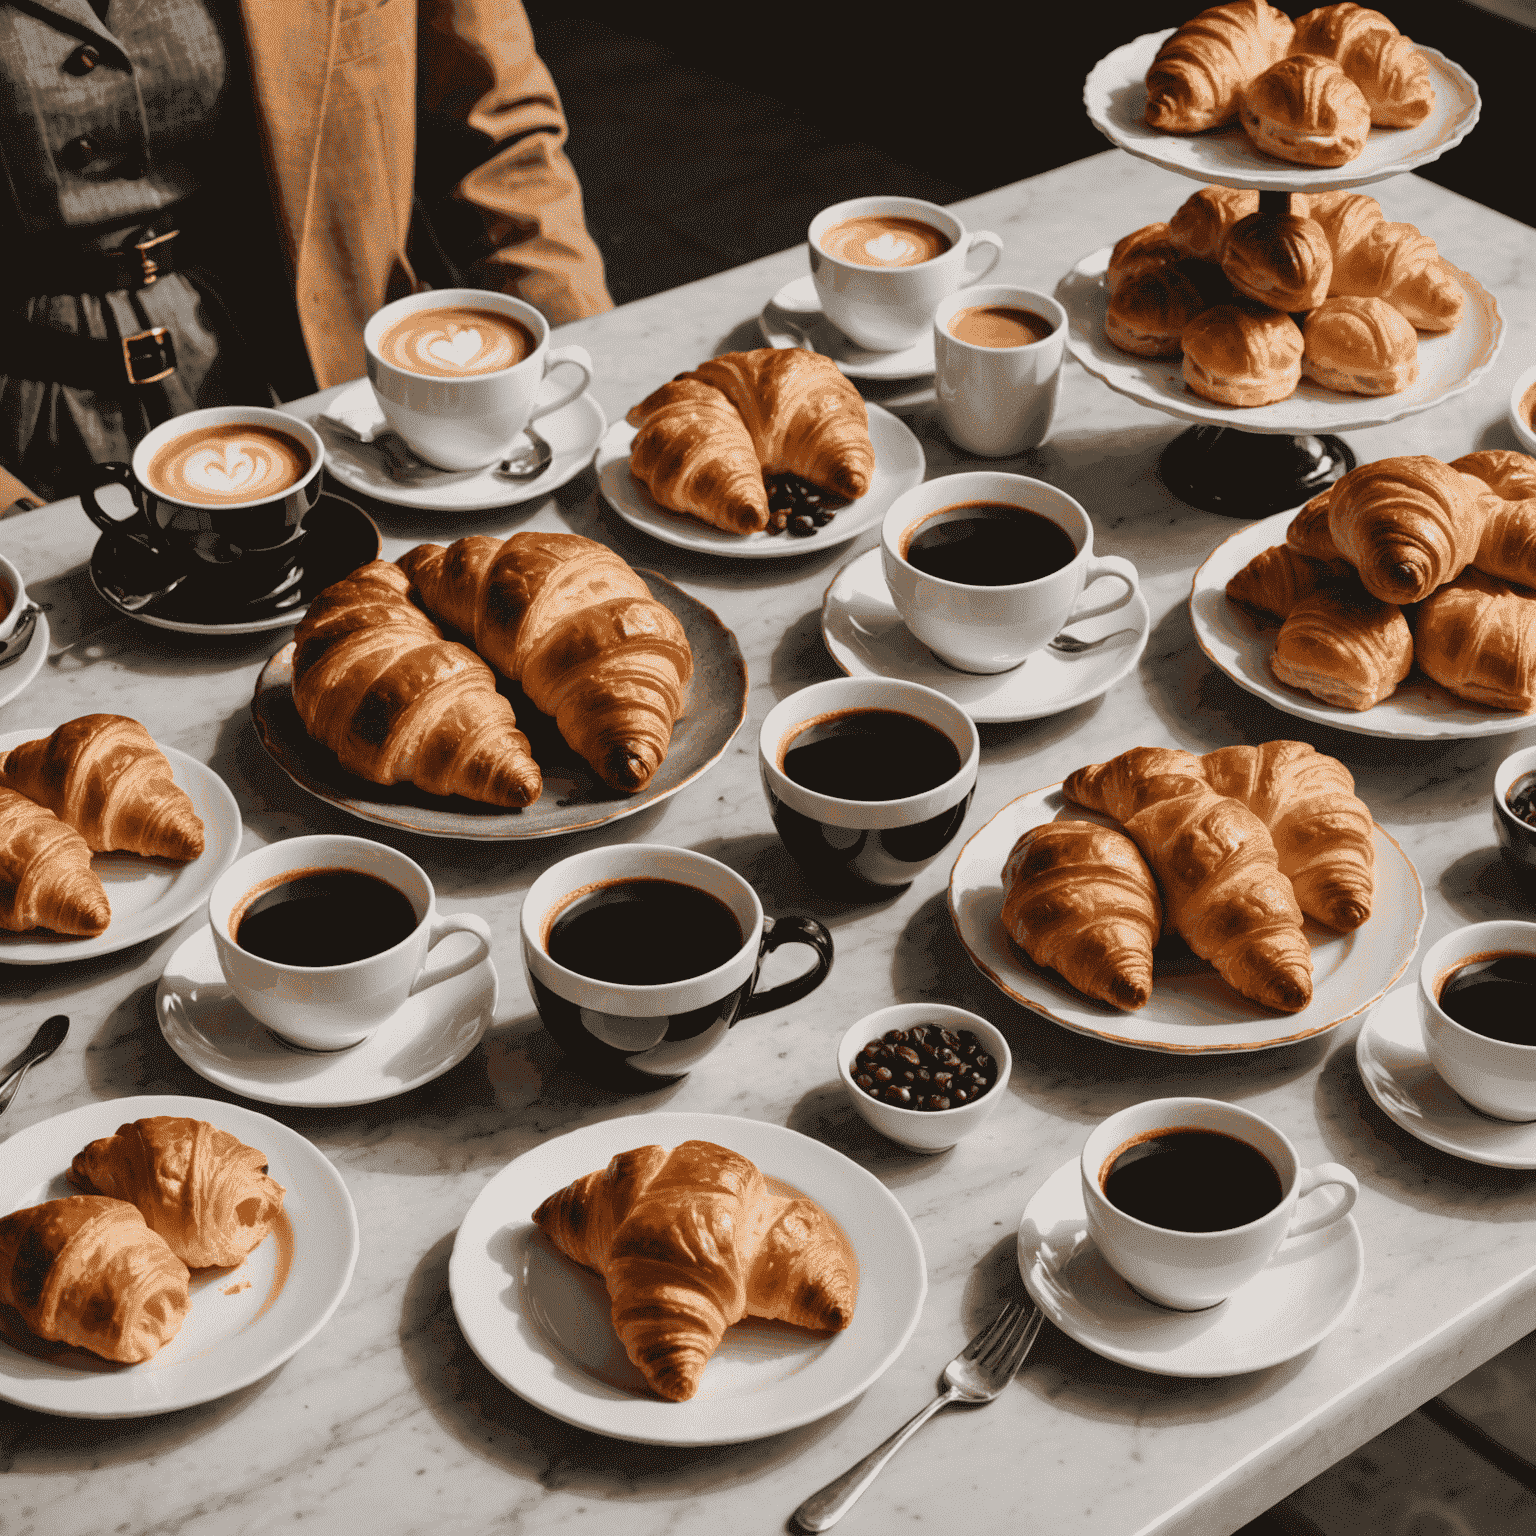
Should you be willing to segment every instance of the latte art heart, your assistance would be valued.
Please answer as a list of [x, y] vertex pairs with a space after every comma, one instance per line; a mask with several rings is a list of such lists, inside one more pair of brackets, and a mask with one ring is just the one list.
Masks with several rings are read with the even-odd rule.
[[879, 263], [899, 263], [913, 254], [917, 248], [909, 241], [887, 231], [875, 238], [865, 242], [864, 250], [870, 258]]
[[411, 373], [443, 378], [468, 377], [500, 371], [525, 360], [538, 346], [530, 331], [511, 317], [497, 312], [461, 306], [414, 309], [385, 330], [375, 344], [380, 358], [395, 367]]
[[304, 478], [312, 464], [304, 444], [279, 430], [258, 424], [238, 422], [192, 430], [164, 444], [155, 454], [146, 472], [151, 488], [175, 500], [200, 504], [226, 504], [255, 502], [281, 494]]
[[[425, 350], [437, 361], [451, 367], [468, 370], [479, 361], [484, 347], [480, 333], [477, 328], [469, 327], [455, 330], [450, 326], [446, 335], [434, 337], [426, 343]], [[511, 348], [504, 346], [501, 350], [509, 353]]]
[[183, 471], [187, 483], [216, 494], [233, 494], [244, 491], [263, 474], [272, 472], [272, 462], [269, 457], [260, 461], [239, 444], [227, 444], [221, 449], [214, 447], [197, 450], [187, 457]]
[[819, 239], [820, 247], [830, 256], [862, 266], [894, 268], [915, 266], [939, 256], [951, 248], [951, 241], [943, 232], [919, 219], [905, 216], [870, 214], [846, 219], [823, 232]]

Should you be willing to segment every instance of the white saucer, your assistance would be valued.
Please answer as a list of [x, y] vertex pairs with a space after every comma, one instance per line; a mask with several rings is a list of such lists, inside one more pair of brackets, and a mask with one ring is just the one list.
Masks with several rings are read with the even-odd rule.
[[931, 329], [912, 347], [890, 352], [874, 351], [860, 347], [832, 324], [822, 310], [812, 277], [808, 274], [780, 288], [760, 314], [759, 325], [766, 342], [778, 349], [797, 347], [809, 342], [811, 349], [832, 359], [844, 374], [855, 379], [898, 380], [933, 374], [937, 366]]
[[51, 635], [46, 614], [40, 611], [36, 617], [32, 635], [19, 659], [0, 671], [0, 707], [16, 697], [36, 678], [47, 658]]
[[1321, 1230], [1286, 1242], [1264, 1272], [1217, 1306], [1201, 1312], [1183, 1313], [1160, 1307], [1137, 1294], [1111, 1269], [1089, 1238], [1076, 1157], [1052, 1174], [1029, 1201], [1018, 1230], [1018, 1263], [1025, 1285], [1046, 1316], [1078, 1343], [1107, 1359], [1155, 1374], [1199, 1378], [1240, 1375], [1277, 1365], [1312, 1348], [1336, 1327], [1353, 1305], [1364, 1277], [1363, 1244], [1352, 1215]]
[[411, 998], [359, 1046], [335, 1054], [312, 1053], [282, 1044], [234, 999], [220, 969], [210, 930], [202, 925], [171, 955], [156, 991], [156, 1014], [164, 1039], [187, 1065], [211, 1082], [251, 1099], [280, 1105], [325, 1108], [369, 1103], [399, 1095], [442, 1075], [468, 1055], [492, 1021], [498, 994], [497, 974], [490, 959]]
[[[343, 485], [383, 502], [425, 511], [472, 512], [507, 507], [541, 497], [566, 484], [587, 467], [608, 426], [605, 415], [597, 400], [588, 392], [533, 424], [538, 433], [550, 443], [555, 455], [547, 469], [535, 479], [520, 482], [499, 478], [488, 468], [460, 473], [445, 471], [418, 484], [400, 484], [389, 478], [376, 451], [350, 440], [312, 415], [309, 419], [325, 444], [327, 473]], [[367, 380], [360, 380], [331, 400], [322, 413], [348, 421], [366, 438], [384, 427], [384, 419]]]
[[910, 633], [892, 604], [882, 571], [880, 547], [862, 553], [839, 570], [824, 595], [821, 623], [823, 639], [836, 664], [848, 675], [902, 678], [931, 687], [953, 700], [977, 723], [1011, 722], [1046, 717], [1099, 697], [1133, 669], [1147, 644], [1151, 614], [1139, 590], [1121, 610], [1071, 626], [1070, 633], [1086, 640], [1128, 629], [1133, 631], [1094, 651], [1074, 655], [1043, 649], [1009, 672], [986, 676], [964, 673], [946, 665]]

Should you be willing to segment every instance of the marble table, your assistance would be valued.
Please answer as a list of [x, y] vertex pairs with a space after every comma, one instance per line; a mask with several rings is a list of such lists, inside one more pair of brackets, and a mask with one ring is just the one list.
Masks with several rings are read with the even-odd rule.
[[[360, 1110], [269, 1110], [315, 1143], [342, 1173], [359, 1210], [363, 1250], [350, 1291], [326, 1329], [269, 1378], [210, 1405], [139, 1421], [64, 1421], [0, 1405], [0, 1526], [11, 1536], [93, 1536], [103, 1530], [232, 1536], [300, 1525], [311, 1530], [691, 1533], [778, 1530], [800, 1500], [883, 1438], [928, 1398], [941, 1367], [1005, 1296], [1019, 1293], [1014, 1231], [1028, 1197], [1107, 1113], [1146, 1097], [1191, 1093], [1235, 1099], [1280, 1122], [1308, 1162], [1337, 1159], [1357, 1171], [1367, 1272], [1359, 1302], [1337, 1331], [1301, 1359], [1251, 1376], [1209, 1381], [1164, 1379], [1107, 1363], [1048, 1327], [1017, 1382], [991, 1407], [939, 1416], [843, 1521], [845, 1531], [1039, 1529], [1065, 1536], [1228, 1533], [1536, 1326], [1536, 1180], [1454, 1160], [1399, 1131], [1370, 1102], [1354, 1069], [1354, 1023], [1309, 1043], [1236, 1058], [1183, 1058], [1118, 1049], [1061, 1030], [1008, 1001], [971, 966], [949, 923], [944, 860], [901, 895], [868, 905], [827, 903], [806, 886], [774, 837], [754, 766], [756, 727], [777, 699], [835, 671], [818, 634], [821, 595], [842, 563], [874, 542], [772, 563], [692, 557], [633, 532], [606, 509], [588, 472], [543, 502], [446, 526], [418, 513], [382, 514], [390, 556], [423, 538], [528, 528], [577, 530], [665, 573], [717, 611], [738, 635], [751, 672], [747, 723], [718, 766], [670, 801], [610, 828], [544, 843], [457, 844], [367, 829], [298, 790], [262, 753], [247, 712], [256, 672], [284, 636], [205, 643], [112, 619], [84, 569], [95, 533], [75, 503], [55, 504], [0, 525], [0, 543], [51, 610], [55, 655], [34, 685], [0, 712], [5, 731], [106, 708], [139, 716], [157, 738], [211, 764], [239, 800], [248, 848], [300, 832], [369, 832], [397, 845], [429, 870], [447, 910], [476, 910], [491, 924], [502, 991], [495, 1026], [468, 1059], [433, 1084]], [[447, 1266], [458, 1222], [495, 1171], [540, 1140], [597, 1120], [657, 1108], [721, 1112], [786, 1124], [842, 1151], [881, 1178], [914, 1220], [927, 1255], [930, 1290], [918, 1330], [898, 1362], [863, 1395], [822, 1422], [760, 1442], [702, 1450], [661, 1450], [605, 1440], [547, 1417], [498, 1384], [466, 1345], [449, 1304]], [[1333, 732], [1270, 710], [1215, 671], [1195, 645], [1186, 603], [1192, 569], [1236, 525], [1177, 503], [1154, 478], [1158, 453], [1183, 425], [1115, 395], [1069, 361], [1053, 440], [1008, 467], [1060, 484], [1091, 510], [1098, 548], [1137, 563], [1152, 612], [1152, 638], [1139, 668], [1101, 700], [1035, 723], [983, 727], [981, 775], [965, 836], [1018, 794], [1135, 744], [1217, 745], [1295, 736], [1344, 759], [1376, 816], [1415, 860], [1428, 896], [1427, 943], [1462, 922], [1532, 911], [1497, 860], [1487, 801], [1495, 763], [1536, 734], [1420, 745]], [[613, 837], [682, 844], [719, 857], [752, 879], [770, 913], [816, 912], [836, 934], [832, 978], [806, 1001], [743, 1026], [685, 1081], [632, 1099], [590, 1086], [570, 1071], [537, 1022], [520, 968], [516, 923], [522, 892], [550, 861]], [[154, 1092], [226, 1097], [173, 1056], [154, 1022], [154, 983], [196, 917], [162, 939], [74, 968], [0, 969], [0, 1053], [10, 1055], [47, 1013], [72, 1015], [67, 1045], [26, 1080], [0, 1136], [89, 1101]], [[892, 1001], [948, 1000], [982, 1013], [1007, 1032], [1016, 1062], [1007, 1100], [976, 1135], [936, 1159], [906, 1154], [864, 1127], [837, 1085], [832, 1047], [851, 1019]], [[1479, 447], [1512, 447], [1503, 398], [1536, 350], [1536, 232], [1410, 176], [1373, 190], [1496, 294], [1509, 329], [1501, 360], [1478, 387], [1431, 413], [1347, 437], [1362, 461], [1415, 450], [1451, 458]], [[998, 229], [1008, 246], [996, 278], [1048, 289], [1081, 256], [1176, 207], [1193, 185], [1110, 151], [960, 205], [969, 226]], [[655, 384], [716, 351], [757, 345], [756, 312], [806, 261], [798, 248], [563, 329], [594, 356], [597, 394], [612, 420]], [[963, 467], [922, 397], [896, 391], [894, 404], [922, 437], [931, 475]]]

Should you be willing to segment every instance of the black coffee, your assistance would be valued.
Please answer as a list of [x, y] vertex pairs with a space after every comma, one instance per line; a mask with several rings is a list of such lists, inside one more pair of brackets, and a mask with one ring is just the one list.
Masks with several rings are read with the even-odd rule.
[[967, 515], [927, 520], [912, 536], [903, 554], [913, 568], [940, 579], [964, 585], [992, 587], [1035, 581], [1062, 570], [1079, 552], [1070, 535], [1054, 521], [1029, 509], [1001, 504], [971, 503], [943, 510]]
[[1100, 1185], [1111, 1204], [1132, 1217], [1158, 1227], [1184, 1232], [1215, 1232], [1243, 1226], [1269, 1213], [1281, 1202], [1283, 1191], [1279, 1174], [1261, 1152], [1241, 1140], [1217, 1131], [1181, 1127], [1140, 1137], [1118, 1150]]
[[545, 946], [551, 959], [567, 969], [599, 981], [644, 986], [684, 980], [710, 972], [731, 959], [741, 948], [745, 938], [733, 912], [715, 897], [692, 886], [656, 877], [609, 881], [583, 890], [560, 911], [549, 931]]
[[944, 732], [913, 716], [891, 710], [865, 709], [836, 712], [813, 720], [796, 735], [783, 757], [782, 770], [789, 779], [816, 793], [847, 800], [880, 801], [904, 799], [931, 790], [958, 774], [962, 764], [959, 750]]
[[348, 964], [386, 951], [408, 937], [419, 924], [411, 899], [387, 881], [359, 871], [344, 869], [301, 870], [256, 894], [236, 915], [235, 941], [243, 950], [284, 965], [315, 968]]
[[1456, 969], [1442, 984], [1438, 999], [1441, 1009], [1458, 1024], [1485, 1037], [1525, 1046], [1536, 1046], [1536, 955], [1523, 953], [1502, 953], [1475, 957]]

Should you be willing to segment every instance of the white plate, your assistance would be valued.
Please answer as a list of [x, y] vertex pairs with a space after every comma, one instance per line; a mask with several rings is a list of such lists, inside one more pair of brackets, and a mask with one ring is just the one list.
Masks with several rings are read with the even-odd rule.
[[[44, 935], [38, 930], [20, 934], [0, 931], [0, 964], [41, 965], [79, 960], [112, 953], [167, 932], [205, 903], [214, 884], [238, 855], [243, 832], [240, 810], [229, 789], [211, 768], [175, 748], [161, 745], [176, 784], [189, 795], [206, 832], [204, 853], [185, 865], [121, 852], [92, 854], [91, 865], [106, 889], [113, 913], [107, 930], [93, 938]], [[31, 740], [49, 736], [55, 725], [40, 726], [0, 733], [0, 754]]]
[[350, 1194], [332, 1164], [307, 1139], [263, 1114], [231, 1104], [181, 1095], [117, 1098], [83, 1106], [22, 1130], [0, 1144], [0, 1214], [77, 1193], [64, 1177], [76, 1152], [126, 1123], [160, 1114], [204, 1119], [266, 1153], [271, 1177], [285, 1188], [283, 1216], [268, 1237], [237, 1268], [193, 1271], [192, 1310], [175, 1337], [148, 1362], [120, 1365], [29, 1338], [29, 1351], [0, 1338], [0, 1399], [43, 1412], [81, 1418], [124, 1418], [166, 1412], [210, 1401], [259, 1380], [289, 1358], [323, 1327], [347, 1291], [359, 1250], [358, 1224]]
[[1375, 892], [1372, 917], [1352, 934], [1338, 935], [1308, 919], [1304, 928], [1313, 949], [1313, 1001], [1297, 1014], [1276, 1014], [1238, 995], [1206, 963], [1184, 954], [1173, 960], [1160, 956], [1152, 997], [1142, 1009], [1126, 1013], [1080, 994], [1052, 970], [1035, 965], [1012, 940], [1001, 923], [1003, 867], [1017, 839], [1027, 828], [1063, 818], [1115, 823], [1066, 802], [1058, 784], [1027, 793], [1002, 808], [961, 850], [949, 883], [949, 909], [957, 931], [973, 962], [1008, 996], [1066, 1028], [1107, 1041], [1143, 1049], [1190, 1054], [1267, 1049], [1322, 1034], [1371, 1007], [1402, 974], [1416, 950], [1425, 915], [1423, 890], [1413, 865], [1391, 834], [1375, 826]]
[[1362, 153], [1343, 167], [1330, 168], [1291, 164], [1258, 151], [1239, 124], [1194, 135], [1168, 133], [1153, 128], [1145, 122], [1146, 89], [1144, 79], [1162, 43], [1174, 29], [1142, 35], [1110, 52], [1093, 67], [1084, 83], [1084, 104], [1091, 122], [1115, 145], [1164, 168], [1208, 184], [1276, 191], [1318, 191], [1366, 185], [1428, 164], [1456, 146], [1476, 124], [1481, 110], [1477, 83], [1459, 66], [1428, 46], [1416, 45], [1427, 60], [1437, 99], [1426, 121], [1412, 128], [1372, 128]]
[[943, 663], [907, 629], [891, 601], [883, 575], [881, 550], [877, 547], [853, 559], [836, 574], [823, 599], [821, 633], [834, 662], [848, 675], [894, 677], [925, 684], [952, 699], [977, 723], [1009, 722], [1047, 717], [1099, 697], [1133, 669], [1147, 644], [1151, 615], [1139, 590], [1121, 610], [1070, 627], [1071, 634], [1086, 640], [1125, 632], [1098, 650], [1074, 655], [1043, 649], [1009, 672], [986, 676], [963, 673]]
[[51, 636], [46, 613], [40, 611], [37, 615], [32, 635], [19, 659], [0, 671], [0, 706], [8, 703], [22, 692], [36, 677], [46, 662]]
[[783, 350], [809, 343], [810, 349], [831, 358], [845, 375], [855, 378], [877, 380], [900, 380], [932, 375], [936, 368], [936, 354], [931, 328], [911, 347], [887, 352], [864, 349], [841, 332], [824, 314], [812, 277], [808, 274], [781, 287], [760, 313], [759, 327], [769, 345]]
[[1193, 422], [1236, 428], [1246, 432], [1294, 435], [1332, 433], [1386, 424], [1437, 406], [1474, 385], [1496, 361], [1503, 335], [1503, 322], [1493, 296], [1468, 274], [1452, 268], [1468, 298], [1462, 319], [1454, 330], [1441, 334], [1418, 333], [1419, 376], [1411, 386], [1391, 396], [1363, 397], [1334, 392], [1303, 378], [1291, 396], [1269, 405], [1247, 408], [1225, 406], [1204, 399], [1188, 388], [1182, 377], [1182, 357], [1143, 359], [1116, 349], [1103, 332], [1108, 293], [1102, 282], [1112, 247], [1106, 246], [1083, 259], [1057, 283], [1055, 294], [1068, 313], [1068, 349], [1087, 370], [1117, 392], [1150, 407]]
[[815, 553], [848, 542], [879, 523], [895, 498], [924, 481], [925, 457], [918, 439], [900, 419], [876, 404], [867, 402], [870, 436], [876, 460], [871, 486], [866, 495], [837, 511], [829, 523], [805, 537], [757, 532], [743, 536], [712, 527], [692, 517], [666, 511], [655, 502], [646, 487], [629, 473], [629, 448], [637, 430], [621, 420], [610, 428], [598, 451], [596, 462], [600, 490], [612, 508], [627, 524], [674, 546], [698, 552], [752, 559], [772, 559]]
[[1275, 1366], [1312, 1348], [1333, 1330], [1353, 1306], [1364, 1276], [1363, 1244], [1352, 1214], [1317, 1232], [1284, 1242], [1266, 1270], [1214, 1308], [1188, 1314], [1161, 1307], [1140, 1296], [1108, 1265], [1088, 1235], [1077, 1158], [1058, 1168], [1033, 1196], [1020, 1221], [1017, 1243], [1019, 1269], [1031, 1296], [1050, 1320], [1084, 1347], [1112, 1361], [1159, 1375], [1197, 1378], [1234, 1376]]
[[[461, 1222], [450, 1261], [449, 1282], [454, 1311], [467, 1340], [491, 1373], [522, 1397], [560, 1420], [607, 1436], [648, 1444], [695, 1446], [733, 1443], [773, 1435], [816, 1420], [864, 1392], [900, 1355], [917, 1324], [926, 1291], [926, 1266], [916, 1230], [896, 1199], [873, 1175], [822, 1143], [771, 1123], [710, 1114], [656, 1113], [606, 1119], [546, 1142], [517, 1157], [489, 1182]], [[696, 1397], [679, 1404], [649, 1394], [613, 1330], [608, 1292], [600, 1278], [566, 1259], [531, 1223], [531, 1214], [545, 1197], [629, 1148], [652, 1144], [673, 1147], [689, 1139], [711, 1140], [751, 1159], [764, 1172], [815, 1199], [843, 1228], [859, 1257], [860, 1285], [854, 1319], [847, 1329], [829, 1337], [766, 1321], [746, 1321], [731, 1328], [707, 1365]]]
[[156, 1012], [163, 1037], [179, 1057], [205, 1079], [249, 1099], [288, 1106], [337, 1107], [369, 1103], [396, 1096], [441, 1076], [470, 1054], [493, 1019], [499, 982], [491, 959], [412, 997], [358, 1046], [336, 1053], [307, 1052], [282, 1043], [236, 1001], [223, 977], [210, 930], [204, 925], [187, 938], [170, 957], [156, 990]]
[[1226, 583], [1262, 550], [1285, 542], [1285, 531], [1295, 514], [1286, 510], [1242, 528], [1217, 547], [1194, 574], [1190, 599], [1191, 619], [1198, 644], [1207, 657], [1236, 684], [1288, 714], [1353, 733], [1390, 738], [1426, 740], [1498, 736], [1524, 730], [1536, 723], [1536, 717], [1461, 700], [1415, 669], [1391, 696], [1364, 712], [1336, 706], [1278, 682], [1269, 667], [1279, 623], [1259, 620], [1226, 598]]
[[[306, 417], [325, 442], [327, 473], [342, 484], [382, 502], [415, 509], [453, 513], [483, 511], [513, 506], [548, 494], [567, 483], [586, 468], [607, 427], [606, 416], [594, 396], [587, 392], [532, 425], [550, 444], [555, 456], [546, 471], [534, 480], [520, 482], [499, 478], [488, 468], [460, 473], [444, 471], [420, 484], [400, 484], [389, 478], [377, 451], [353, 442], [318, 419], [319, 413]], [[358, 426], [365, 436], [385, 423], [368, 381], [362, 379], [327, 404], [323, 413], [338, 416]]]

